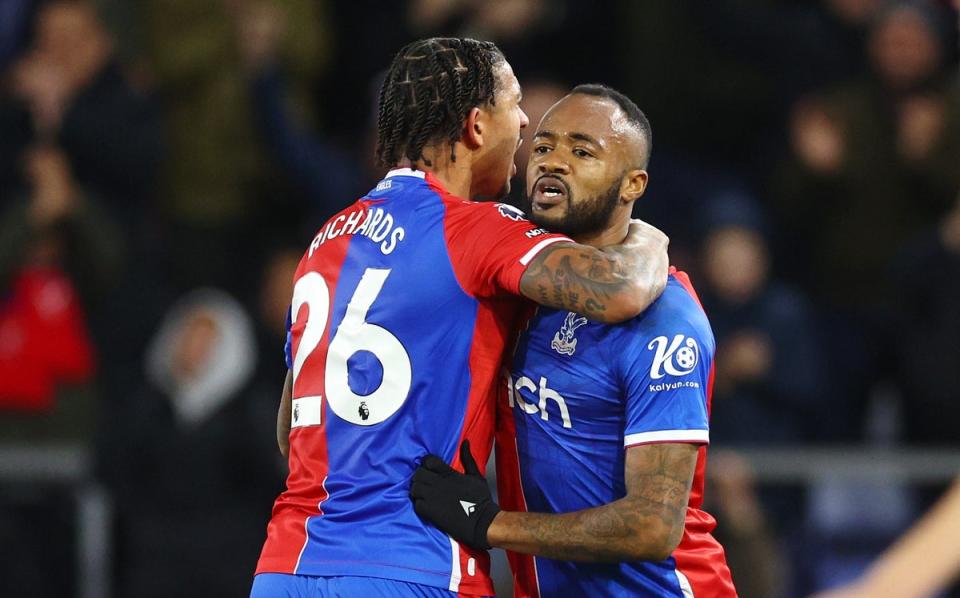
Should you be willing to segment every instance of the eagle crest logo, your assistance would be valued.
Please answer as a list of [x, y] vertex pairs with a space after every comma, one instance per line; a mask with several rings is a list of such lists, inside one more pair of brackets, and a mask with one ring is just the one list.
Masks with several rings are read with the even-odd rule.
[[561, 328], [555, 335], [551, 343], [551, 348], [560, 354], [569, 356], [574, 354], [577, 346], [578, 339], [575, 338], [576, 329], [588, 323], [587, 318], [580, 316], [573, 312], [569, 312], [566, 317], [564, 323]]

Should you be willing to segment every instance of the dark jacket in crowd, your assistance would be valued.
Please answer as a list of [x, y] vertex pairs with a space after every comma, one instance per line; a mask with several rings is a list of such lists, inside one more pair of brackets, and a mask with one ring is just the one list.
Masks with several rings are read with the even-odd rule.
[[703, 294], [703, 301], [716, 337], [719, 363], [725, 341], [738, 334], [747, 332], [760, 334], [768, 338], [772, 353], [772, 362], [767, 374], [757, 380], [737, 383], [726, 392], [716, 389], [711, 420], [711, 437], [721, 444], [740, 445], [801, 442], [816, 438], [829, 403], [826, 394], [825, 371], [816, 321], [802, 297], [787, 287], [772, 284], [747, 303], [736, 305], [722, 302], [708, 292]]
[[960, 356], [958, 350], [960, 335], [960, 254], [949, 250], [937, 236], [930, 235], [906, 250], [902, 256], [896, 278], [899, 290], [895, 347], [898, 355], [900, 388], [903, 399], [901, 408], [904, 441], [913, 444], [960, 446], [960, 437], [957, 433], [956, 423], [960, 417], [958, 394], [960, 387]]

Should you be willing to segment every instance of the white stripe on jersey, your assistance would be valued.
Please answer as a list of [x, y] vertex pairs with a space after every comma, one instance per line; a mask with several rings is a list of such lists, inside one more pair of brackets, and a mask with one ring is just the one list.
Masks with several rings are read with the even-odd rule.
[[521, 264], [525, 266], [543, 249], [553, 243], [564, 241], [571, 241], [570, 239], [563, 237], [552, 237], [554, 238], [549, 238], [542, 241], [537, 244], [532, 248], [519, 260]]
[[694, 598], [694, 595], [692, 587], [689, 581], [683, 573], [676, 569], [675, 571], [681, 590], [683, 593], [683, 598]]
[[458, 542], [451, 537], [450, 539], [452, 554], [452, 561], [450, 581], [449, 586], [449, 590], [453, 592], [458, 592], [462, 576], [460, 562], [460, 548]]
[[659, 442], [696, 442], [709, 443], [709, 431], [701, 429], [690, 429], [686, 430], [666, 430], [629, 434], [624, 437], [624, 447], [640, 444]]
[[[305, 537], [303, 545], [297, 559], [293, 572], [294, 574], [298, 574], [301, 560], [309, 541], [309, 522], [312, 516], [306, 516], [304, 524]], [[322, 489], [325, 497], [324, 500], [329, 497], [329, 493], [325, 490], [325, 484], [328, 476], [325, 476], [321, 484]], [[321, 501], [317, 504], [318, 514], [321, 512], [321, 505], [323, 501]]]
[[297, 561], [293, 570], [294, 575], [298, 573], [301, 559], [309, 541], [309, 533], [308, 526], [311, 516], [307, 516], [305, 519], [304, 526], [305, 537], [303, 545], [297, 559]]

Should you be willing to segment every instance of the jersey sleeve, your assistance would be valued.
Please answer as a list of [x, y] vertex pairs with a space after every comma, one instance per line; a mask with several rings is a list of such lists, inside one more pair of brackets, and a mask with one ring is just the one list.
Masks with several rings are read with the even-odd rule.
[[292, 338], [291, 334], [292, 318], [291, 308], [288, 308], [288, 312], [286, 318], [286, 331], [284, 347], [284, 355], [285, 363], [289, 371], [293, 369], [292, 346]]
[[509, 205], [500, 203], [483, 203], [448, 200], [445, 224], [445, 233], [448, 251], [458, 280], [467, 292], [474, 296], [484, 297], [502, 294], [519, 294], [520, 280], [527, 267], [537, 254], [551, 244], [571, 240], [564, 235], [552, 234], [528, 221], [522, 211]]
[[709, 444], [708, 395], [712, 372], [713, 339], [698, 333], [694, 327], [684, 322], [668, 321], [636, 334], [622, 354], [623, 379], [625, 383], [626, 409], [626, 421], [624, 436], [624, 447], [655, 443], [682, 443]]

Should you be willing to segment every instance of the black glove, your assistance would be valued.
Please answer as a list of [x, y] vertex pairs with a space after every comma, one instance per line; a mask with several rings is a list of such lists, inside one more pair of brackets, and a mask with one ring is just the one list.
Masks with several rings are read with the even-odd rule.
[[431, 454], [425, 457], [413, 476], [410, 493], [417, 514], [457, 540], [476, 549], [485, 550], [492, 548], [487, 540], [487, 530], [500, 509], [492, 499], [490, 490], [470, 452], [469, 440], [464, 440], [460, 448], [460, 456], [465, 474], [457, 472], [439, 457]]

